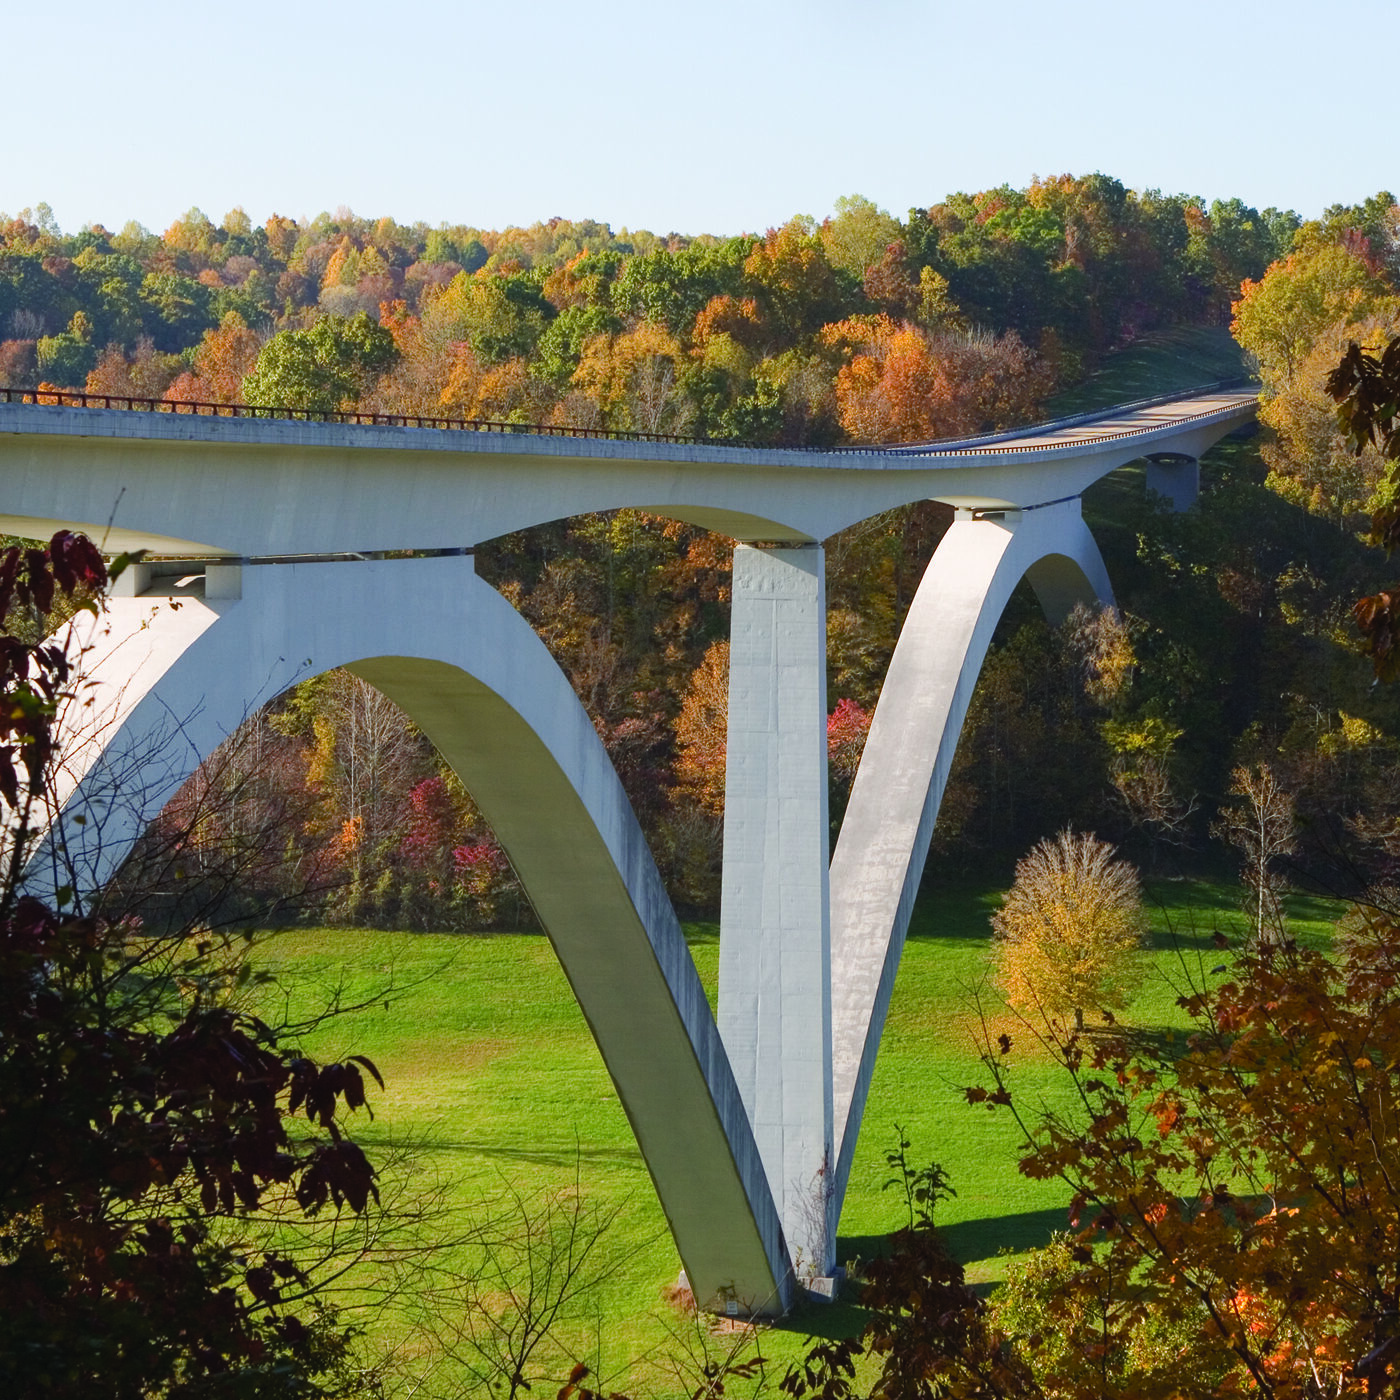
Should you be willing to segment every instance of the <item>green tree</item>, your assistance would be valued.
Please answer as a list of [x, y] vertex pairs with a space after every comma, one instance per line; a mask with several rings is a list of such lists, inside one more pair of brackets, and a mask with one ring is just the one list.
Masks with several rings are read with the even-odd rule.
[[529, 276], [495, 276], [484, 272], [473, 276], [460, 272], [445, 290], [423, 309], [423, 333], [430, 342], [459, 341], [467, 343], [484, 363], [492, 365], [533, 352], [547, 323], [554, 316], [554, 309], [543, 297], [538, 282]]
[[88, 372], [96, 364], [97, 352], [93, 342], [91, 321], [83, 311], [75, 313], [67, 329], [59, 335], [39, 338], [37, 348], [38, 368], [43, 379], [63, 387], [82, 387]]
[[211, 290], [199, 282], [169, 272], [150, 272], [143, 278], [140, 290], [147, 333], [151, 335], [158, 349], [168, 352], [179, 352], [197, 343], [206, 329], [218, 321], [213, 312]]
[[676, 251], [661, 249], [627, 258], [611, 287], [613, 309], [622, 317], [646, 319], [659, 322], [676, 336], [688, 332], [698, 314], [715, 295], [743, 295], [745, 261], [755, 241], [750, 238], [737, 238], [713, 245], [697, 243]]
[[372, 379], [387, 370], [399, 356], [392, 334], [363, 312], [352, 318], [326, 317], [308, 329], [278, 332], [263, 348], [253, 370], [243, 381], [244, 400], [255, 406], [306, 411], [335, 411], [350, 407], [367, 389]]
[[862, 195], [839, 197], [835, 203], [836, 214], [821, 225], [820, 234], [830, 263], [858, 280], [863, 279], [868, 271], [882, 261], [890, 244], [901, 239], [904, 230], [897, 220]]
[[1232, 326], [1236, 339], [1257, 361], [1267, 394], [1275, 391], [1296, 374], [1319, 335], [1334, 322], [1356, 322], [1374, 310], [1392, 291], [1382, 276], [1353, 250], [1339, 244], [1327, 244], [1308, 252], [1296, 253], [1270, 267], [1260, 282], [1248, 281], [1242, 287]]

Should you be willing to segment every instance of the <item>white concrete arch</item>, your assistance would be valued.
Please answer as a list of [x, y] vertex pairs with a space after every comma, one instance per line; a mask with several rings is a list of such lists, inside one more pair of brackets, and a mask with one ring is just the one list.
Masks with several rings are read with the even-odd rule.
[[177, 608], [152, 596], [112, 600], [109, 629], [93, 641], [94, 693], [66, 728], [65, 747], [89, 766], [30, 875], [38, 894], [54, 885], [54, 850], [63, 843], [84, 887], [97, 888], [115, 869], [148, 818], [251, 709], [307, 676], [343, 665], [380, 689], [411, 715], [466, 784], [509, 855], [560, 958], [628, 1114], [699, 1302], [716, 1308], [732, 1297], [744, 1311], [779, 1313], [791, 1302], [793, 1285], [788, 1250], [741, 1098], [683, 936], [627, 798], [585, 711], [541, 641], [503, 598], [475, 576], [470, 557], [244, 566], [239, 599], [205, 601], [187, 589]]
[[1100, 554], [1074, 500], [1036, 510], [979, 519], [968, 514], [955, 521], [936, 550], [913, 601], [886, 676], [842, 826], [830, 871], [833, 1118], [837, 1148], [835, 1181], [836, 1209], [843, 1198], [900, 957], [939, 807], [967, 709], [996, 624], [1019, 581], [1027, 578], [1052, 621], [1059, 621], [1079, 602], [1112, 603], [1112, 589]]
[[[132, 570], [133, 580], [176, 567], [205, 570], [173, 614], [140, 597], [111, 600], [112, 629], [90, 655], [105, 683], [75, 715], [65, 753], [89, 773], [61, 828], [85, 886], [99, 886], [156, 807], [252, 708], [306, 674], [344, 664], [391, 695], [416, 717], [473, 791], [529, 887], [618, 1085], [702, 1304], [721, 1296], [775, 1312], [793, 1295], [792, 1262], [817, 1275], [834, 1261], [834, 1231], [906, 926], [957, 737], [996, 619], [1022, 576], [1054, 617], [1080, 599], [1112, 596], [1076, 499], [1093, 482], [1132, 459], [1149, 458], [1148, 484], [1183, 509], [1194, 500], [1198, 455], [1256, 411], [1252, 395], [1212, 390], [967, 441], [831, 452], [215, 417], [0, 402], [0, 528], [33, 535], [85, 523], [110, 550], [144, 548], [179, 559]], [[736, 538], [718, 1034], [636, 822], [587, 717], [537, 637], [457, 552], [531, 524], [628, 505], [715, 529]], [[946, 500], [959, 514], [928, 570], [895, 652], [833, 862], [826, 847], [825, 558], [819, 541], [882, 510], [920, 499]], [[445, 557], [328, 562], [407, 549]], [[33, 879], [60, 879], [39, 860]]]

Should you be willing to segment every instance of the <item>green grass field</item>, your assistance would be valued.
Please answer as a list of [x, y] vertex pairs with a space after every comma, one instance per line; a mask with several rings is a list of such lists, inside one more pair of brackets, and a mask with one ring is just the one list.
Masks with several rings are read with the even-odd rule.
[[[603, 1246], [626, 1262], [596, 1292], [594, 1317], [573, 1340], [611, 1385], [658, 1389], [678, 1318], [661, 1297], [680, 1266], [629, 1126], [550, 946], [542, 936], [458, 937], [336, 930], [297, 930], [264, 936], [255, 960], [278, 977], [295, 1015], [337, 998], [369, 1005], [320, 1029], [306, 1048], [325, 1058], [357, 1051], [375, 1060], [388, 1084], [374, 1099], [376, 1119], [357, 1126], [357, 1137], [372, 1154], [414, 1141], [425, 1172], [450, 1177], [452, 1199], [468, 1215], [507, 1182], [527, 1193], [569, 1188], [577, 1174], [587, 1199], [619, 1210]], [[985, 985], [994, 889], [951, 889], [921, 900], [902, 963], [841, 1223], [841, 1256], [867, 1257], [901, 1220], [902, 1202], [881, 1187], [890, 1174], [883, 1158], [903, 1124], [917, 1163], [935, 1158], [948, 1169], [958, 1196], [939, 1209], [951, 1243], [974, 1282], [992, 1283], [1004, 1272], [1008, 1252], [1033, 1247], [1064, 1222], [1062, 1189], [1017, 1175], [1018, 1130], [1008, 1116], [967, 1106], [960, 1090], [979, 1079], [975, 991], [980, 985], [994, 1018], [1001, 1014]], [[1224, 885], [1186, 881], [1152, 887], [1152, 941], [1143, 988], [1124, 1020], [1145, 1031], [1183, 1024], [1174, 1001], [1186, 979], [1205, 980], [1222, 957], [1208, 942], [1214, 929], [1240, 932], [1235, 892]], [[805, 1310], [764, 1341], [766, 1352], [780, 1361], [797, 1355], [806, 1333], [848, 1330], [859, 1324], [858, 1310], [845, 1304]], [[1014, 1085], [1024, 1101], [1062, 1092], [1052, 1068], [1027, 1048]], [[1320, 901], [1295, 900], [1295, 934], [1309, 942], [1326, 940], [1337, 909]], [[719, 949], [713, 926], [690, 929], [696, 966], [713, 997]]]
[[1248, 374], [1244, 353], [1224, 327], [1180, 327], [1148, 333], [1122, 350], [1106, 355], [1098, 369], [1083, 381], [1054, 396], [1047, 405], [1047, 417], [1064, 416], [1106, 408], [1138, 399], [1188, 390], [1201, 384]]

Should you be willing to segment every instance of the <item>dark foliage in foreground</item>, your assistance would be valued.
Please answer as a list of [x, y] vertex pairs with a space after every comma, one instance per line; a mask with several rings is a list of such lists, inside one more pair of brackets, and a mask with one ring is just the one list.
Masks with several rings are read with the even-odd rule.
[[[378, 1196], [374, 1168], [338, 1125], [341, 1113], [365, 1106], [364, 1072], [379, 1079], [373, 1064], [360, 1057], [321, 1067], [282, 1045], [272, 1028], [237, 1007], [248, 970], [227, 942], [192, 930], [160, 939], [145, 937], [138, 922], [62, 913], [22, 894], [18, 879], [54, 757], [54, 717], [71, 678], [72, 662], [57, 643], [22, 640], [8, 630], [0, 640], [4, 726], [0, 736], [0, 794], [6, 814], [4, 884], [0, 891], [0, 1394], [48, 1396], [297, 1396], [323, 1393], [322, 1378], [341, 1395], [351, 1330], [317, 1299], [317, 1277], [276, 1240], [275, 1221], [331, 1212], [363, 1213]], [[50, 609], [57, 595], [100, 594], [107, 572], [89, 542], [61, 532], [46, 550], [11, 550], [0, 557], [0, 612]]]

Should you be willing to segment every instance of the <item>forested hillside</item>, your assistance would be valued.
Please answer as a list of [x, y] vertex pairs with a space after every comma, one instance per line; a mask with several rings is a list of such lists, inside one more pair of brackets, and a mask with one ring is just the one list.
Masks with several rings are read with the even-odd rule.
[[506, 231], [442, 228], [324, 214], [304, 225], [275, 214], [259, 227], [237, 209], [216, 225], [195, 209], [159, 236], [131, 223], [116, 235], [97, 225], [64, 237], [43, 210], [0, 222], [0, 383], [30, 386], [40, 381], [118, 394], [324, 408], [357, 405], [386, 411], [737, 437], [764, 442], [881, 441], [964, 431], [1026, 415], [1052, 385], [1075, 382], [1107, 352], [1160, 325], [1226, 323], [1240, 284], [1287, 251], [1300, 221], [1294, 214], [1129, 190], [1100, 174], [955, 196], [900, 221], [857, 196], [820, 224], [798, 217], [760, 236], [661, 236], [560, 219]]
[[[63, 235], [43, 210], [0, 218], [0, 386], [59, 386], [139, 398], [404, 414], [670, 433], [780, 445], [905, 441], [965, 433], [1226, 374], [1246, 351], [1264, 383], [1264, 439], [1224, 444], [1205, 465], [1206, 502], [1186, 517], [1162, 513], [1129, 468], [1085, 499], [1124, 611], [1047, 629], [1027, 596], [1013, 602], [977, 691], [935, 840], [938, 870], [989, 861], [1001, 873], [1029, 842], [1067, 822], [1126, 842], [1157, 868], [1225, 859], [1211, 832], [1242, 767], [1271, 764], [1296, 808], [1298, 878], [1338, 879], [1338, 853], [1369, 875], [1388, 874], [1400, 815], [1395, 702], [1375, 687], [1348, 618], [1350, 600], [1377, 585], [1384, 562], [1360, 540], [1381, 476], [1379, 460], [1345, 449], [1321, 382], [1347, 342], [1397, 326], [1400, 218], [1389, 194], [1306, 223], [1292, 213], [1136, 191], [1099, 174], [954, 196], [900, 220], [855, 196], [822, 223], [798, 217], [759, 236], [661, 236], [563, 220], [498, 231], [324, 215], [304, 224], [276, 215], [257, 226], [239, 209], [216, 225], [195, 209], [158, 236], [136, 225]], [[263, 894], [318, 889], [320, 915], [421, 927], [521, 927], [530, 917], [501, 854], [463, 794], [400, 714], [361, 683], [339, 673], [308, 682], [261, 714], [163, 819], [184, 843], [180, 875], [216, 878], [231, 835], [256, 834], [264, 868], [240, 887]], [[531, 619], [575, 683], [634, 800], [677, 901], [694, 912], [716, 908], [722, 809], [729, 541], [686, 526], [622, 512], [565, 521], [496, 541], [478, 552], [478, 568]], [[951, 513], [931, 503], [879, 517], [828, 541], [832, 810], [837, 823], [903, 613]]]

